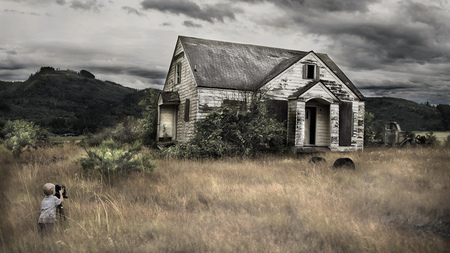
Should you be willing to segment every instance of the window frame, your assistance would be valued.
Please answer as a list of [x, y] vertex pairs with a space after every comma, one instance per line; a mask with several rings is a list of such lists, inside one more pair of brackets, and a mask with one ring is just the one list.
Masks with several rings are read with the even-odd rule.
[[[320, 69], [318, 65], [313, 63], [305, 63], [303, 67], [303, 79], [316, 80], [318, 80], [320, 75], [319, 71]], [[311, 67], [314, 69], [310, 70], [310, 68]], [[312, 76], [310, 75], [311, 73], [312, 75]]]
[[181, 83], [182, 66], [182, 62], [181, 61], [177, 63], [176, 62], [175, 69], [175, 83], [176, 85]]

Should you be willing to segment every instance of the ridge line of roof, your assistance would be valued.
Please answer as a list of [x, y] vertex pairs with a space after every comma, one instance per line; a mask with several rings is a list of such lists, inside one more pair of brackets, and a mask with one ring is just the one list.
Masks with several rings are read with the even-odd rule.
[[258, 47], [271, 49], [275, 49], [279, 50], [295, 52], [308, 53], [313, 52], [312, 50], [308, 51], [304, 51], [300, 50], [283, 48], [279, 47], [266, 46], [262, 45], [258, 45], [247, 43], [235, 42], [218, 40], [208, 39], [194, 37], [186, 36], [182, 36], [180, 35], [179, 37], [181, 42], [183, 43], [184, 42], [183, 39], [189, 39], [205, 41], [221, 43], [232, 44], [246, 46]]

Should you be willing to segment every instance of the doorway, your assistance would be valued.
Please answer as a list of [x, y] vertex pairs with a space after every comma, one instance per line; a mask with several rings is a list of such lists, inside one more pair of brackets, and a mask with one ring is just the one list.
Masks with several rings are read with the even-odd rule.
[[315, 145], [316, 143], [316, 128], [317, 108], [315, 107], [306, 107], [305, 110], [305, 145]]

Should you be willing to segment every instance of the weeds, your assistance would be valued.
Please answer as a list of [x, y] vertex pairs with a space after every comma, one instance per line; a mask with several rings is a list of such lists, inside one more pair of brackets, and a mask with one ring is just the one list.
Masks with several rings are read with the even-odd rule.
[[[424, 148], [402, 149], [369, 149], [363, 152], [345, 154], [355, 162], [356, 171], [332, 169], [333, 162], [344, 154], [330, 153], [322, 155], [328, 163], [313, 165], [307, 163], [310, 157], [278, 156], [263, 156], [251, 159], [224, 159], [212, 161], [159, 160], [153, 175], [134, 172], [125, 175], [113, 185], [105, 184], [95, 177], [80, 177], [81, 166], [71, 161], [82, 154], [84, 150], [72, 144], [58, 147], [46, 148], [27, 153], [15, 160], [0, 151], [2, 178], [0, 248], [5, 252], [34, 252], [38, 251], [61, 252], [308, 252], [446, 252], [450, 243], [450, 194], [449, 149]], [[54, 234], [42, 238], [37, 232], [37, 221], [42, 194], [41, 187], [45, 182], [64, 183], [68, 188], [69, 196], [64, 205], [68, 214], [68, 220], [58, 225]]]

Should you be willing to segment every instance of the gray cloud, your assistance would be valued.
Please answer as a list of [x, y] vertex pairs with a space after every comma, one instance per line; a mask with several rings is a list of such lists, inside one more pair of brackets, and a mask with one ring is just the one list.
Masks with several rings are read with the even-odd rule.
[[70, 5], [70, 8], [77, 10], [93, 11], [98, 12], [100, 11], [100, 8], [104, 7], [104, 4], [95, 0], [87, 0], [83, 1], [79, 0], [73, 0]]
[[194, 28], [201, 28], [202, 26], [202, 25], [195, 23], [192, 21], [184, 21], [183, 24], [184, 26]]
[[173, 14], [178, 15], [185, 15], [185, 16], [213, 23], [217, 21], [222, 22], [227, 18], [233, 20], [235, 19], [235, 13], [239, 13], [243, 10], [236, 8], [232, 7], [232, 5], [228, 4], [203, 5], [203, 6], [191, 1], [162, 0], [144, 0], [141, 4], [144, 9], [150, 9]]
[[3, 11], [16, 14], [30, 15], [35, 16], [42, 16], [39, 14], [34, 12], [30, 12], [20, 11], [10, 9], [6, 9]]
[[309, 12], [314, 11], [321, 12], [323, 15], [323, 12], [353, 12], [355, 11], [364, 12], [368, 11], [368, 6], [375, 3], [379, 2], [381, 0], [319, 0], [321, 1], [313, 0], [232, 0], [232, 2], [237, 3], [245, 2], [254, 4], [258, 3], [262, 3], [269, 2], [283, 9], [290, 10], [296, 12], [301, 11], [303, 14], [305, 9]]
[[144, 16], [146, 15], [136, 9], [131, 7], [125, 6], [123, 6], [122, 9], [126, 11], [127, 11], [128, 14], [134, 14], [140, 16]]

